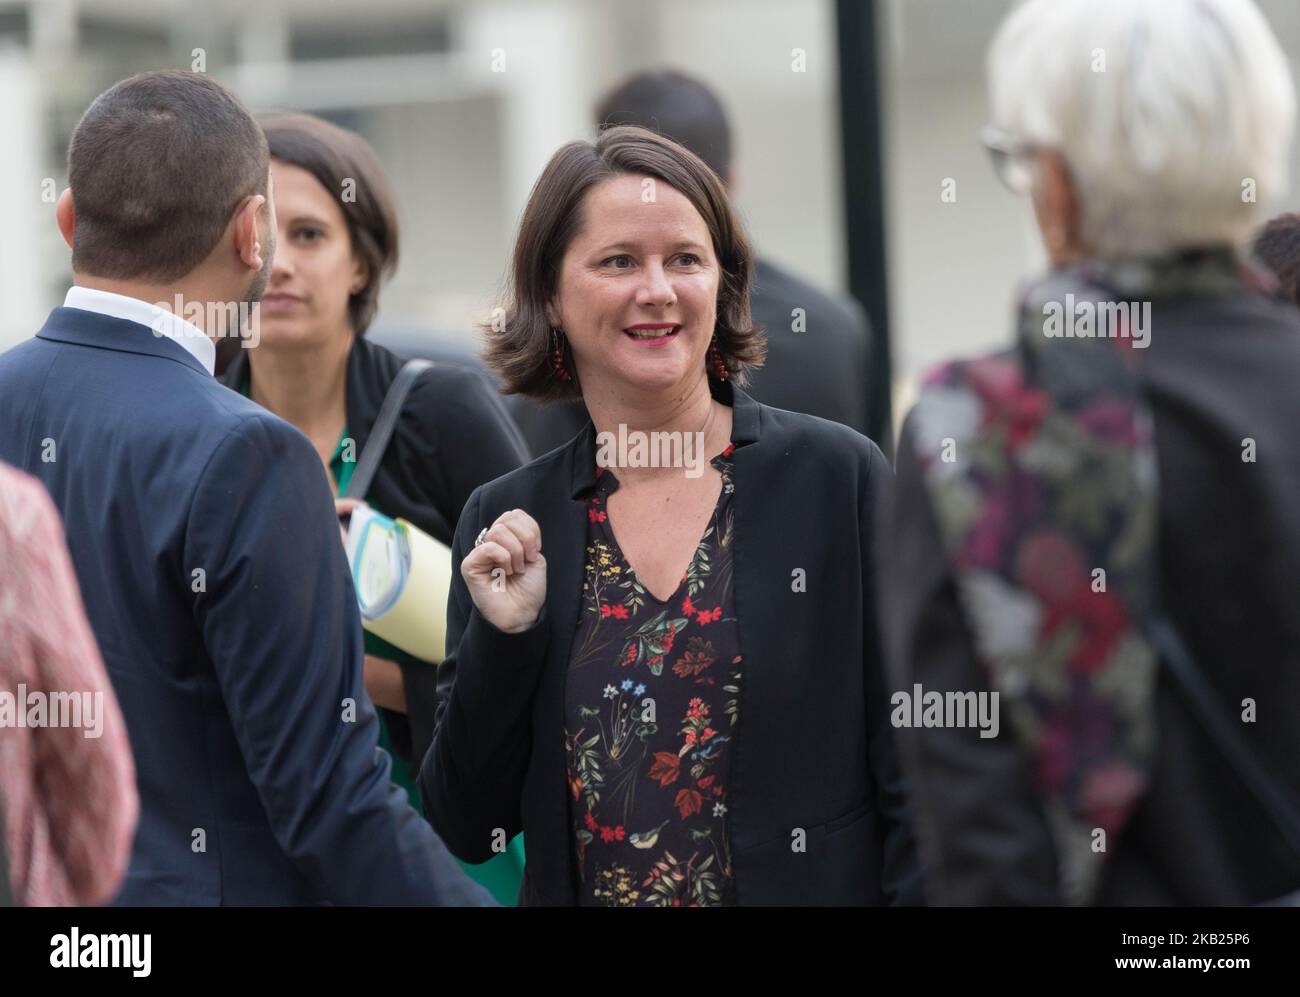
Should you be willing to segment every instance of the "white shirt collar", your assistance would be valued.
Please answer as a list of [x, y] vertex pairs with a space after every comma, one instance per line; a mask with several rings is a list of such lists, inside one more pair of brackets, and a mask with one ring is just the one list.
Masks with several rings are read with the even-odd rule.
[[73, 286], [66, 294], [64, 306], [98, 313], [143, 325], [153, 331], [156, 336], [170, 338], [196, 357], [211, 376], [215, 371], [215, 346], [203, 331], [165, 308], [139, 299], [97, 289]]

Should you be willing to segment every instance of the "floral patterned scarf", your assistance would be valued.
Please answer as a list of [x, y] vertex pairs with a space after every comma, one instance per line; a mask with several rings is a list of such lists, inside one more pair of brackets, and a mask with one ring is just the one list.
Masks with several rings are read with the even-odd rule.
[[1035, 787], [1045, 804], [1067, 901], [1084, 904], [1094, 896], [1101, 868], [1147, 786], [1155, 739], [1154, 697], [1157, 657], [1145, 631], [1157, 595], [1158, 484], [1151, 415], [1137, 376], [1145, 348], [1151, 341], [1150, 309], [1162, 299], [1271, 290], [1268, 278], [1242, 265], [1231, 249], [1221, 248], [1167, 258], [1084, 263], [1056, 269], [1026, 289], [1020, 302], [1016, 344], [1004, 353], [944, 365], [926, 377], [909, 442], [918, 450], [932, 504], [979, 658], [1008, 713], [1009, 726], [1031, 755]]

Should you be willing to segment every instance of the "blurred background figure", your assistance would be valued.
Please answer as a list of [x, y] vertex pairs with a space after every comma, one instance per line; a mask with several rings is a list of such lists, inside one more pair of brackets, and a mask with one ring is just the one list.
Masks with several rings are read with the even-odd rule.
[[1266, 223], [1255, 236], [1252, 243], [1252, 250], [1256, 258], [1273, 273], [1279, 283], [1279, 292], [1289, 301], [1300, 304], [1300, 215], [1293, 213], [1284, 213]]
[[1300, 888], [1300, 842], [1287, 809], [1300, 795], [1300, 631], [1293, 601], [1300, 586], [1300, 452], [1294, 442], [1300, 415], [1300, 314], [1276, 297], [1269, 278], [1242, 262], [1250, 232], [1285, 185], [1295, 97], [1286, 61], [1266, 21], [1250, 0], [1031, 0], [1004, 21], [988, 62], [993, 122], [985, 137], [1000, 176], [1031, 199], [1051, 269], [1024, 290], [1012, 349], [934, 370], [900, 438], [895, 500], [881, 532], [886, 564], [881, 616], [896, 689], [1001, 695], [1001, 731], [993, 736], [955, 723], [917, 728], [899, 721], [933, 901], [943, 903], [1245, 904], [1268, 901]]
[[78, 710], [83, 726], [16, 726], [13, 716], [0, 725], [0, 872], [9, 871], [0, 892], [19, 906], [98, 905], [116, 894], [128, 866], [139, 809], [133, 760], [124, 720], [87, 619], [57, 513], [40, 482], [0, 463], [0, 621], [0, 692], [16, 698], [16, 709], [26, 709], [19, 695], [68, 693], [94, 705], [95, 717]]
[[[773, 407], [820, 416], [867, 434], [869, 363], [869, 335], [863, 313], [853, 300], [826, 293], [765, 257], [758, 256], [750, 292], [752, 319], [765, 330], [768, 353], [764, 366], [755, 372], [748, 390], [754, 399]], [[602, 97], [595, 108], [596, 129], [629, 124], [654, 130], [691, 150], [713, 169], [730, 192], [738, 184], [729, 121], [719, 98], [704, 82], [676, 71], [656, 70], [634, 74]], [[569, 441], [586, 423], [588, 416], [580, 401], [541, 406], [522, 396], [511, 396], [511, 410], [536, 455]]]
[[[270, 282], [262, 302], [259, 341], [249, 349], [236, 348], [222, 382], [296, 426], [313, 442], [342, 515], [356, 504], [341, 498], [372, 433], [381, 405], [402, 364], [402, 359], [365, 337], [378, 305], [381, 283], [398, 265], [399, 213], [386, 175], [372, 147], [356, 134], [307, 114], [280, 114], [260, 118], [270, 152], [278, 231]], [[448, 546], [466, 499], [476, 487], [517, 467], [527, 459], [526, 449], [500, 398], [482, 376], [461, 366], [439, 364], [422, 372], [409, 392], [366, 497], [367, 504], [387, 516], [404, 518]], [[437, 679], [437, 664], [417, 659], [367, 630], [363, 677], [381, 720], [381, 745], [393, 755], [393, 775], [418, 812], [421, 808], [414, 777], [432, 738]], [[469, 872], [504, 902], [512, 904], [518, 892], [523, 862], [519, 845]]]

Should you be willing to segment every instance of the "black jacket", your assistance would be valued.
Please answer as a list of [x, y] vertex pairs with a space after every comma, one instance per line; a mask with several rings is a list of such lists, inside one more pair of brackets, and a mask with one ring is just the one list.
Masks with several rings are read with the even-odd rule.
[[[1290, 305], [1251, 294], [1215, 299], [1156, 303], [1142, 369], [1153, 412], [1161, 494], [1159, 556], [1165, 606], [1231, 719], [1240, 718], [1245, 698], [1257, 703], [1257, 720], [1240, 728], [1284, 793], [1300, 800], [1300, 619], [1294, 603], [1300, 587], [1300, 449], [1295, 442], [1300, 413], [1300, 314]], [[1272, 899], [1300, 888], [1300, 863], [1195, 718], [1167, 672], [1159, 677], [1155, 702], [1157, 742], [1150, 787], [1118, 841], [1111, 843], [1097, 901], [1101, 905], [1239, 905]], [[900, 737], [932, 902], [958, 905], [1060, 903], [1057, 863], [1046, 815], [1032, 787], [1031, 762], [1003, 719], [1003, 736], [983, 740], [968, 729], [909, 730]], [[882, 588], [882, 624], [892, 680], [897, 688], [988, 689], [938, 536], [914, 446], [901, 445], [896, 486], [882, 512], [882, 567], [892, 581]], [[1244, 439], [1258, 443], [1257, 461], [1242, 461]]]
[[[423, 373], [411, 389], [366, 499], [371, 506], [391, 517], [403, 517], [448, 546], [466, 500], [476, 487], [516, 468], [528, 459], [526, 446], [495, 391], [480, 373], [453, 364], [438, 364]], [[347, 429], [360, 459], [385, 396], [404, 361], [394, 353], [363, 337], [357, 337], [349, 354], [346, 385]], [[436, 700], [436, 671], [431, 665], [402, 665], [407, 716], [383, 710], [395, 748], [417, 765], [431, 741]], [[241, 349], [221, 376], [222, 383], [237, 390], [247, 377], [248, 360]]]
[[[763, 406], [726, 384], [715, 386], [715, 396], [733, 406], [736, 599], [744, 661], [739, 724], [728, 798], [738, 901], [743, 904], [872, 904], [919, 899], [919, 879], [894, 749], [877, 645], [872, 586], [872, 513], [891, 472], [875, 444], [840, 425]], [[427, 816], [456, 856], [471, 863], [490, 858], [495, 828], [526, 835], [527, 865], [521, 901], [564, 906], [577, 901], [563, 734], [565, 681], [571, 642], [579, 621], [587, 515], [581, 493], [595, 478], [594, 432], [590, 424], [569, 444], [474, 492], [455, 537], [448, 646], [457, 648], [440, 667], [438, 726], [420, 775]], [[474, 608], [458, 566], [480, 529], [511, 508], [525, 509], [539, 522], [547, 565], [547, 603], [536, 625], [511, 636], [490, 625]], [[804, 830], [806, 852], [791, 847]], [[806, 592], [794, 583], [800, 569], [806, 578]]]
[[[752, 374], [747, 393], [757, 401], [773, 407], [818, 416], [866, 433], [869, 411], [870, 338], [866, 319], [855, 300], [825, 292], [762, 258], [756, 264], [750, 294], [752, 320], [764, 328], [768, 347], [767, 363]], [[571, 439], [589, 420], [581, 400], [541, 406], [522, 396], [511, 395], [506, 404], [534, 454], [543, 454]], [[800, 331], [795, 331], [793, 309], [802, 309]]]
[[[860, 306], [853, 299], [829, 293], [762, 258], [756, 264], [750, 295], [752, 319], [764, 327], [768, 348], [767, 362], [753, 374], [748, 390], [753, 397], [770, 406], [810, 414], [849, 426], [861, 433], [867, 433], [870, 348], [868, 325]], [[794, 309], [802, 310], [797, 331]]]

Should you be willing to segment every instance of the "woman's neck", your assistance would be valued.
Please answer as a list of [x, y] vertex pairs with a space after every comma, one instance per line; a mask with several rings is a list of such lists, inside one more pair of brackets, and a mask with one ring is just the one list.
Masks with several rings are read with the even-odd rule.
[[314, 440], [320, 431], [337, 424], [340, 417], [346, 420], [346, 372], [352, 340], [350, 336], [330, 338], [327, 345], [295, 349], [268, 349], [265, 343], [249, 353], [250, 373], [249, 395], [251, 399], [292, 424]]
[[[726, 448], [731, 436], [732, 409], [713, 399], [705, 375], [695, 385], [682, 393], [648, 396], [630, 396], [615, 393], [584, 398], [598, 437], [605, 432], [612, 435], [606, 438], [616, 440], [631, 438], [633, 433], [643, 434], [651, 441], [659, 438], [649, 434], [679, 433], [702, 442], [703, 452], [698, 457], [705, 463]], [[621, 482], [680, 475], [682, 470], [669, 467], [638, 467], [620, 466], [615, 469]]]

